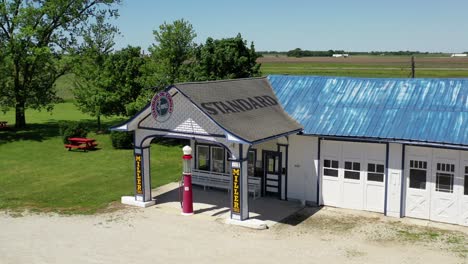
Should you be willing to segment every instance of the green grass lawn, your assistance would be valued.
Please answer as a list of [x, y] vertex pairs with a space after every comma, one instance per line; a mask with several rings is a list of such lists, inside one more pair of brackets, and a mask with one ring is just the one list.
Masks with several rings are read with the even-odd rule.
[[[133, 150], [116, 150], [112, 148], [109, 135], [91, 133], [87, 136], [97, 139], [99, 149], [95, 151], [84, 152], [78, 151], [67, 151], [64, 147], [58, 129], [58, 122], [64, 120], [72, 120], [86, 122], [90, 128], [95, 129], [95, 121], [90, 116], [80, 113], [70, 102], [57, 105], [52, 113], [32, 111], [27, 111], [27, 120], [30, 125], [28, 129], [20, 131], [0, 131], [0, 209], [51, 211], [66, 213], [92, 213], [107, 207], [109, 203], [119, 200], [122, 195], [132, 195], [134, 188]], [[181, 171], [181, 146], [152, 144], [151, 152], [152, 187], [156, 187], [179, 179]], [[103, 118], [104, 127], [119, 123], [123, 119], [111, 118]], [[0, 120], [6, 120], [10, 123], [14, 124], [14, 113], [0, 114]]]

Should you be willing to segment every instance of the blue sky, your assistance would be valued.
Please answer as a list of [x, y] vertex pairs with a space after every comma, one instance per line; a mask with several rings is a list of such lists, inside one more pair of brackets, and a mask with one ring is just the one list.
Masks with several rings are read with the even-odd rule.
[[315, 50], [326, 50], [331, 49], [351, 51], [415, 50], [426, 51], [461, 52], [468, 51], [468, 0], [391, 0], [337, 0], [319, 1], [291, 0], [287, 1], [263, 0], [208, 0], [191, 1], [187, 0], [124, 0], [120, 8], [120, 16], [114, 23], [119, 27], [122, 34], [116, 41], [117, 48], [134, 45], [147, 49], [154, 41], [152, 32], [161, 24], [183, 18], [192, 24], [197, 34], [196, 43], [205, 42], [207, 37], [219, 38], [232, 37], [240, 33], [248, 42], [253, 41], [257, 50], [270, 50], [285, 51], [296, 48]]

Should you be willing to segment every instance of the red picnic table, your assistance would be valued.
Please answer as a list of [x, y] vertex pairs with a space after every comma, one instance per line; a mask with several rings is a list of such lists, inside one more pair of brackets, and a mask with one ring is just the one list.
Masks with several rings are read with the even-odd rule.
[[7, 128], [7, 123], [9, 122], [5, 121], [0, 121], [0, 129], [4, 129]]
[[72, 148], [81, 149], [85, 151], [95, 149], [95, 148], [98, 144], [95, 141], [95, 139], [74, 137], [72, 138], [68, 138], [69, 144], [65, 144], [64, 147], [69, 149], [67, 150], [71, 150]]

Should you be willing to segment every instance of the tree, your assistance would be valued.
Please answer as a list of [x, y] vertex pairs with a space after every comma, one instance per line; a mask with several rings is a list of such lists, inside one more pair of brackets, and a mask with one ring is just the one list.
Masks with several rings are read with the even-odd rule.
[[[130, 47], [130, 46], [117, 52], [106, 54], [96, 59], [85, 60], [78, 68], [77, 72], [80, 72], [74, 91], [77, 106], [83, 111], [97, 117], [98, 130], [101, 130], [100, 116], [122, 115], [125, 116], [129, 115], [127, 109], [133, 109], [132, 106], [142, 92], [142, 88], [140, 80], [142, 74], [141, 70], [144, 60], [141, 55], [141, 51], [140, 47]], [[96, 64], [92, 64], [93, 60]]]
[[0, 0], [0, 46], [3, 66], [6, 74], [0, 75], [0, 98], [3, 107], [14, 107], [16, 112], [16, 128], [22, 128], [26, 126], [25, 108], [32, 108], [39, 109], [44, 108], [51, 109], [53, 103], [58, 100], [53, 87], [55, 80], [69, 70], [70, 64], [67, 54], [78, 46], [79, 39], [83, 34], [85, 29], [96, 16], [100, 15], [108, 17], [117, 16], [117, 11], [113, 9], [114, 4], [120, 3], [120, 0], [76, 0], [72, 1], [52, 0], [31, 1], [27, 0]]
[[74, 55], [74, 66], [75, 80], [73, 93], [76, 99], [75, 103], [81, 111], [97, 117], [98, 132], [101, 130], [101, 118], [102, 108], [108, 100], [107, 91], [107, 80], [104, 71], [106, 61], [113, 49], [115, 36], [118, 32], [117, 28], [111, 25], [105, 21], [105, 16], [99, 14], [96, 18], [96, 23], [83, 31], [83, 42]]
[[156, 42], [149, 49], [150, 54], [145, 67], [145, 77], [144, 82], [146, 86], [155, 86], [164, 87], [170, 84], [177, 82], [187, 81], [188, 79], [190, 68], [188, 64], [193, 55], [196, 45], [194, 42], [196, 35], [191, 24], [183, 19], [179, 19], [170, 24], [165, 23], [160, 26], [158, 30], [153, 31]]
[[192, 79], [201, 80], [233, 79], [238, 78], [244, 78], [256, 76], [260, 74], [260, 65], [256, 61], [259, 55], [255, 51], [253, 41], [251, 44], [249, 49], [246, 42], [239, 33], [236, 37], [217, 40], [213, 40], [212, 38], [208, 38], [205, 44], [198, 47], [196, 54], [196, 58], [193, 66], [194, 70]]

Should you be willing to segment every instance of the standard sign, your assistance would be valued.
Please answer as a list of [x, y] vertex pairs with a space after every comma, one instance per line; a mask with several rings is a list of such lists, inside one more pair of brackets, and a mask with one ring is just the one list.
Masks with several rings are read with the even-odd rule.
[[136, 193], [139, 194], [143, 194], [142, 175], [142, 167], [141, 165], [142, 157], [140, 154], [136, 154], [138, 155], [135, 155], [135, 164], [136, 172], [135, 170], [136, 180]]
[[209, 102], [201, 103], [201, 106], [211, 115], [225, 114], [243, 112], [249, 111], [261, 108], [269, 107], [278, 105], [278, 103], [273, 97], [266, 95], [261, 96], [257, 96], [253, 97], [236, 99], [227, 101], [221, 101]]
[[232, 184], [233, 182], [232, 191], [232, 212], [235, 213], [240, 214], [240, 169], [238, 168], [233, 168], [232, 171]]

